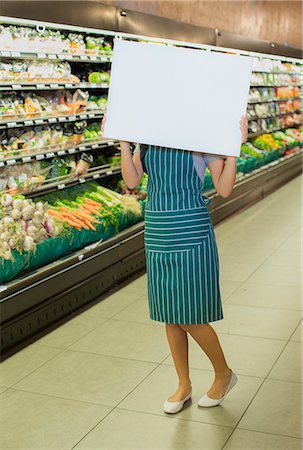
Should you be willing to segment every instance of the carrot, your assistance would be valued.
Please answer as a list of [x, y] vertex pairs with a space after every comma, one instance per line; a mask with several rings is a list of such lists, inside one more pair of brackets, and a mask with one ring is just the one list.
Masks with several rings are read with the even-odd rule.
[[78, 211], [78, 214], [81, 218], [89, 220], [90, 222], [97, 223], [101, 223], [93, 217], [86, 213], [81, 211]]
[[99, 217], [103, 217], [102, 216], [96, 209], [91, 206], [86, 204], [87, 205], [84, 205], [81, 209], [83, 210], [84, 208], [84, 213], [86, 209], [87, 210], [96, 215]]
[[85, 221], [88, 227], [93, 230], [96, 231], [96, 228], [87, 220]]
[[84, 200], [84, 203], [91, 204], [92, 206], [101, 207], [102, 205], [102, 204], [88, 198]]

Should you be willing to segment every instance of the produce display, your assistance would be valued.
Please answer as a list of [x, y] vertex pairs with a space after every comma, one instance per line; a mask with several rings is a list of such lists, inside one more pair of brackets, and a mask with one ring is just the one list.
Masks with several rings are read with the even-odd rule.
[[3, 50], [27, 52], [36, 52], [78, 54], [89, 54], [93, 55], [97, 54], [102, 55], [111, 56], [112, 52], [112, 47], [110, 43], [105, 41], [103, 36], [94, 37], [92, 36], [86, 36], [80, 33], [65, 33], [59, 30], [37, 30], [33, 28], [18, 26], [0, 26], [0, 33], [1, 46]]
[[280, 100], [296, 98], [300, 97], [300, 91], [299, 87], [295, 86], [291, 86], [289, 87], [284, 87], [266, 88], [262, 87], [258, 88], [251, 88], [249, 92], [248, 101], [251, 102], [260, 102], [276, 100]]
[[30, 199], [26, 199], [21, 196], [12, 196], [8, 194], [4, 194], [0, 198], [1, 207], [0, 212], [0, 258], [7, 260], [13, 260], [12, 250], [17, 250], [20, 254], [23, 252], [35, 251], [37, 244], [47, 239], [58, 235], [63, 232], [64, 224], [54, 219], [47, 211], [47, 204], [40, 201], [35, 203]]
[[302, 112], [298, 112], [296, 113], [292, 113], [285, 115], [269, 117], [261, 119], [255, 120], [250, 120], [248, 129], [249, 133], [253, 133], [262, 131], [267, 132], [272, 130], [283, 129], [294, 125], [298, 125], [302, 123]]
[[42, 151], [60, 150], [72, 148], [82, 143], [88, 143], [95, 140], [100, 140], [102, 136], [101, 126], [101, 122], [94, 122], [90, 125], [84, 120], [70, 123], [35, 126], [31, 128], [14, 128], [0, 131], [0, 158], [10, 157], [18, 155], [32, 155]]
[[300, 101], [297, 99], [295, 100], [290, 100], [283, 102], [274, 102], [250, 104], [248, 107], [248, 115], [249, 119], [266, 117], [276, 115], [286, 114], [290, 113], [299, 112], [301, 107]]
[[300, 78], [299, 74], [278, 74], [262, 72], [258, 73], [253, 71], [251, 81], [251, 85], [269, 86], [281, 86], [296, 85], [300, 84]]
[[296, 64], [295, 64], [288, 62], [284, 62], [280, 60], [271, 59], [263, 58], [254, 58], [253, 63], [253, 70], [255, 71], [270, 72], [290, 72], [294, 74], [299, 74], [301, 67]]
[[0, 195], [0, 261], [2, 265], [0, 282], [6, 282], [24, 270], [28, 271], [39, 265], [44, 264], [74, 251], [84, 246], [109, 237], [123, 229], [143, 219], [143, 204], [133, 195], [122, 195], [91, 181], [84, 186], [72, 187], [61, 192], [49, 194], [39, 197], [38, 201], [27, 199], [20, 195], [14, 196], [7, 194]]
[[36, 61], [14, 60], [13, 62], [6, 60], [0, 63], [0, 83], [40, 83], [38, 82], [50, 83], [58, 82], [65, 83], [74, 83], [76, 84], [80, 82], [79, 78], [71, 73], [71, 65], [67, 62], [54, 62]]
[[0, 121], [33, 119], [57, 116], [78, 114], [94, 110], [105, 111], [108, 99], [104, 96], [91, 95], [87, 92], [78, 89], [75, 91], [42, 91], [37, 94], [34, 92], [23, 92], [19, 94], [15, 92], [0, 94]]

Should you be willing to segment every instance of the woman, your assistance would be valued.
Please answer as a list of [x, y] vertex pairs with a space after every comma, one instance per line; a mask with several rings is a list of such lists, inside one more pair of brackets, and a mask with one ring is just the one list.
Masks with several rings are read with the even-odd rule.
[[[237, 377], [227, 364], [215, 330], [211, 327], [210, 322], [223, 319], [219, 280], [219, 265], [217, 248], [213, 225], [206, 205], [211, 201], [207, 196], [201, 194], [203, 183], [205, 168], [209, 166], [214, 186], [221, 197], [228, 197], [233, 190], [236, 174], [236, 158], [155, 146], [144, 146], [144, 156], [138, 143], [133, 156], [128, 142], [120, 141], [122, 176], [127, 186], [131, 189], [138, 185], [145, 170], [148, 174], [148, 196], [145, 213], [145, 240], [149, 311], [151, 320], [165, 322], [167, 337], [179, 381], [176, 391], [164, 401], [163, 409], [167, 413], [177, 413], [191, 396], [192, 392], [188, 361], [188, 332], [210, 358], [215, 374], [212, 386], [198, 402], [199, 406], [210, 407], [219, 405], [237, 381]], [[240, 122], [243, 143], [247, 140], [248, 116], [243, 116]]]

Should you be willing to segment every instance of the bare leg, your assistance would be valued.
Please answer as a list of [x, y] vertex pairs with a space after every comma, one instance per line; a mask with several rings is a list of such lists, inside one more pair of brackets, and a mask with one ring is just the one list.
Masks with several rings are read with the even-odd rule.
[[179, 385], [175, 393], [166, 399], [172, 402], [181, 400], [186, 397], [190, 390], [191, 386], [191, 381], [189, 376], [188, 355], [188, 339], [187, 332], [182, 329], [178, 324], [174, 324], [166, 323], [166, 333], [174, 363], [177, 373], [179, 380]]
[[187, 331], [200, 346], [209, 358], [215, 370], [215, 378], [211, 387], [207, 393], [210, 397], [215, 399], [220, 398], [224, 395], [226, 389], [229, 383], [231, 375], [231, 371], [226, 362], [217, 334], [210, 324], [197, 324], [187, 325], [179, 325], [185, 331]]

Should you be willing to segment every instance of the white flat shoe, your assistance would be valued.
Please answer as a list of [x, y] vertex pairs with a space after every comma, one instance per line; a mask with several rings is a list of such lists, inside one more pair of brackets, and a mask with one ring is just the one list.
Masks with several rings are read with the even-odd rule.
[[232, 370], [231, 378], [228, 386], [225, 392], [224, 396], [218, 399], [213, 399], [208, 396], [207, 393], [198, 401], [198, 406], [205, 407], [211, 407], [219, 405], [225, 398], [228, 392], [234, 387], [238, 380], [238, 379], [236, 375]]
[[184, 403], [191, 397], [192, 393], [192, 388], [189, 393], [183, 400], [175, 402], [170, 402], [167, 400], [164, 401], [163, 408], [164, 412], [169, 413], [176, 413], [180, 411], [183, 407]]

